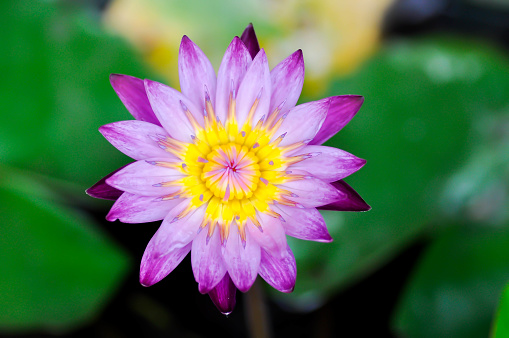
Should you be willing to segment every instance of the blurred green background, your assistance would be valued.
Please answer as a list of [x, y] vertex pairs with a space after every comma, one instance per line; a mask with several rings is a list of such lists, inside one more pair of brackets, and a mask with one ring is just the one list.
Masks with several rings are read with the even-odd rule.
[[83, 192], [103, 176], [130, 161], [107, 142], [96, 129], [104, 124], [131, 118], [108, 82], [109, 73], [120, 73], [163, 81], [178, 89], [177, 68], [178, 44], [185, 33], [209, 55], [216, 70], [227, 44], [252, 21], [272, 67], [296, 49], [303, 48], [307, 74], [301, 103], [338, 94], [362, 94], [366, 101], [355, 119], [327, 143], [367, 159], [367, 165], [347, 180], [373, 208], [368, 213], [323, 213], [335, 242], [328, 244], [288, 239], [297, 259], [298, 277], [294, 294], [282, 294], [267, 287], [269, 321], [274, 336], [476, 337], [509, 337], [509, 292], [502, 294], [509, 277], [509, 1], [440, 0], [362, 1], [178, 1], [147, 0], [83, 1], [51, 1], [1, 0], [0, 104], [3, 110], [0, 137], [0, 336], [132, 337], [161, 336], [205, 337], [218, 334], [234, 337], [249, 335], [243, 297], [239, 292], [237, 308], [228, 319], [219, 314], [207, 296], [199, 295], [187, 258], [168, 278], [148, 289], [138, 283], [138, 265], [146, 245], [159, 224], [108, 223], [103, 219], [112, 203], [90, 198]]

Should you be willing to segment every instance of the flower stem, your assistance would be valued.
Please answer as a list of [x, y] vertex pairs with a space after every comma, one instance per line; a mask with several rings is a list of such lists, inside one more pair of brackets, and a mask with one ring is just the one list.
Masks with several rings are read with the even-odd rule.
[[244, 306], [246, 315], [246, 322], [249, 332], [250, 338], [269, 338], [272, 336], [270, 326], [265, 295], [258, 278], [247, 293], [246, 293]]

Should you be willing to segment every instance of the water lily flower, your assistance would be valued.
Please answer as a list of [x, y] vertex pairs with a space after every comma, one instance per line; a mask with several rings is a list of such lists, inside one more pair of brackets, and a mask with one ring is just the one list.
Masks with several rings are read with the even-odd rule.
[[204, 53], [185, 35], [182, 39], [179, 54], [179, 69], [181, 92], [160, 83], [124, 75], [112, 75], [110, 79], [114, 89], [135, 120], [116, 122], [101, 127], [100, 131], [113, 146], [136, 161], [108, 175], [87, 191], [91, 196], [116, 200], [106, 219], [128, 223], [139, 223], [164, 220], [148, 244], [141, 262], [140, 281], [143, 286], [150, 286], [164, 278], [191, 252], [192, 269], [201, 293], [208, 294], [221, 312], [230, 313], [234, 307], [236, 290], [248, 291], [258, 275], [279, 291], [292, 292], [296, 279], [296, 261], [286, 241], [286, 235], [307, 240], [326, 242], [332, 241], [323, 218], [316, 208], [347, 211], [362, 211], [370, 208], [355, 191], [341, 179], [363, 167], [366, 161], [342, 150], [321, 145], [347, 124], [360, 108], [364, 98], [355, 95], [337, 96], [295, 106], [303, 86], [304, 66], [302, 53], [299, 49], [270, 71], [265, 51], [259, 47], [253, 28], [250, 24], [240, 38], [235, 37], [226, 50], [217, 74]]

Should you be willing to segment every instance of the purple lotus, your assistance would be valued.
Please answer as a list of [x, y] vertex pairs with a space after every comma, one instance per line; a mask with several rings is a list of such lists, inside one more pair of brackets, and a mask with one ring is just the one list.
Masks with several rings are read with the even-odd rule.
[[270, 71], [265, 51], [260, 49], [253, 29], [250, 24], [240, 38], [235, 37], [226, 51], [217, 75], [204, 53], [185, 35], [182, 40], [179, 53], [179, 71], [181, 92], [157, 82], [121, 75], [112, 75], [110, 80], [119, 97], [136, 120], [116, 122], [101, 127], [100, 131], [111, 144], [136, 161], [105, 177], [87, 191], [93, 197], [117, 200], [106, 218], [127, 223], [139, 223], [164, 220], [147, 246], [141, 262], [140, 283], [147, 287], [166, 277], [190, 251], [193, 272], [201, 293], [208, 293], [220, 312], [229, 313], [234, 309], [236, 289], [247, 292], [259, 274], [267, 283], [282, 292], [292, 292], [296, 278], [296, 262], [286, 240], [286, 235], [302, 239], [325, 242], [332, 241], [322, 217], [316, 208], [346, 211], [363, 211], [371, 208], [342, 179], [361, 168], [366, 162], [342, 150], [321, 145], [347, 124], [360, 108], [364, 97], [351, 95], [331, 97], [295, 106], [300, 95], [304, 78], [304, 65], [302, 53], [299, 49]]

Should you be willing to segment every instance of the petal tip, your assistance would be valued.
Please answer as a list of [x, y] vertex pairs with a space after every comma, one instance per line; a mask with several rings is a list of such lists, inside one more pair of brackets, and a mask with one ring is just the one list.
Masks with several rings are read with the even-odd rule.
[[286, 289], [285, 289], [278, 290], [284, 293], [292, 293], [294, 291], [295, 287], [295, 285], [291, 286], [293, 287]]
[[117, 220], [119, 218], [110, 211], [106, 216], [105, 219], [110, 222], [113, 222]]
[[115, 73], [111, 73], [109, 77], [110, 83], [119, 96], [121, 97], [124, 90], [133, 86], [135, 86], [141, 82], [142, 80], [136, 77], [128, 75]]
[[109, 200], [116, 200], [125, 192], [112, 186], [106, 183], [106, 180], [120, 170], [126, 166], [124, 166], [112, 172], [104, 177], [96, 183], [91, 187], [86, 190], [86, 194], [94, 198]]
[[154, 281], [151, 277], [150, 279], [150, 273], [149, 273], [146, 271], [141, 270], [140, 272], [140, 276], [139, 280], [140, 284], [144, 287], [149, 287], [155, 284], [158, 281]]
[[133, 78], [127, 75], [115, 73], [111, 73], [109, 77], [110, 83], [115, 90], [116, 86], [117, 88], [119, 83], [123, 78]]
[[287, 59], [288, 60], [287, 67], [289, 67], [295, 69], [300, 69], [299, 73], [300, 72], [302, 73], [302, 77], [303, 77], [304, 67], [304, 62], [303, 53], [301, 49], [298, 49], [285, 60], [283, 61], [284, 63]]
[[196, 45], [195, 44], [187, 35], [183, 35], [180, 46], [179, 53], [188, 52], [190, 47], [192, 51]]
[[152, 97], [156, 96], [158, 89], [159, 86], [164, 86], [164, 85], [156, 81], [155, 81], [148, 79], [144, 79], [144, 84], [145, 90], [150, 101], [150, 97], [152, 96]]
[[253, 284], [246, 284], [244, 285], [235, 285], [239, 291], [242, 291], [240, 292], [245, 293], [249, 291], [252, 285]]
[[244, 30], [241, 36], [242, 36], [242, 39], [250, 37], [251, 39], [252, 37], [256, 38], [256, 36], [253, 24], [251, 23], [249, 23]]
[[342, 105], [350, 103], [354, 103], [359, 104], [359, 108], [361, 106], [364, 101], [364, 96], [360, 95], [337, 95], [339, 96], [334, 96], [330, 97], [331, 103], [332, 104], [338, 104]]
[[144, 79], [143, 81], [146, 87], [147, 85], [149, 86], [153, 86], [157, 84], [159, 84], [159, 82], [149, 79]]
[[214, 288], [208, 287], [207, 287], [204, 285], [200, 283], [198, 283], [198, 289], [201, 294], [207, 294]]
[[358, 95], [352, 95], [356, 98], [354, 99], [359, 102], [359, 106], [361, 106], [364, 102], [365, 99], [364, 96]]
[[293, 53], [293, 55], [294, 57], [299, 59], [303, 59], [303, 53], [302, 49], [299, 49]]
[[110, 73], [109, 80], [110, 78], [110, 82], [113, 86], [113, 84], [121, 75], [120, 74], [112, 73], [111, 75]]
[[208, 293], [210, 298], [216, 307], [221, 313], [225, 315], [229, 315], [233, 310], [235, 306], [236, 302], [236, 290], [237, 290], [227, 272], [222, 281]]
[[[113, 196], [109, 191], [103, 191], [106, 189], [101, 189], [101, 187], [98, 187], [97, 184], [92, 187], [84, 191], [89, 196], [94, 198], [110, 200], [114, 200], [118, 198], [120, 194], [116, 195]], [[110, 189], [113, 191], [116, 189], [112, 188]]]
[[153, 86], [155, 81], [149, 79], [145, 79], [143, 80], [145, 88], [147, 91], [149, 88]]
[[260, 62], [266, 65], [263, 67], [269, 67], [268, 63], [268, 59], [266, 54], [263, 48], [262, 47], [253, 59], [253, 63], [258, 62]]
[[94, 197], [93, 192], [93, 187], [91, 187], [85, 190], [85, 192], [86, 194], [92, 197]]
[[355, 113], [357, 113], [357, 112], [363, 104], [365, 99], [364, 96], [360, 95], [346, 95], [342, 96], [339, 96], [345, 98], [353, 104], [355, 108]]
[[330, 183], [343, 194], [344, 194], [344, 198], [342, 200], [323, 206], [318, 208], [324, 210], [347, 211], [357, 212], [364, 211], [369, 211], [371, 208], [357, 192], [345, 182], [342, 180]]
[[[266, 54], [263, 48], [259, 50], [255, 56], [253, 56], [253, 63], [258, 62], [268, 63], [267, 55]], [[248, 49], [249, 51], [249, 48]]]
[[364, 202], [365, 205], [362, 210], [360, 210], [358, 211], [364, 212], [369, 211], [373, 208], [371, 206]]
[[329, 243], [333, 242], [333, 238], [329, 235], [328, 236], [317, 240], [317, 242], [328, 243]]
[[109, 125], [103, 125], [98, 128], [98, 130], [104, 137], [104, 134], [108, 132], [111, 128]]
[[232, 281], [236, 288], [237, 289], [243, 293], [244, 293], [248, 292], [254, 283], [256, 279], [256, 276], [245, 274], [247, 275], [237, 276], [237, 278], [232, 278]]
[[260, 50], [259, 42], [258, 41], [253, 25], [250, 23], [245, 29], [240, 37], [242, 41], [248, 49], [252, 59], [254, 59], [257, 54]]
[[367, 162], [367, 160], [366, 159], [358, 158], [357, 163], [358, 161], [358, 170], [365, 166]]

